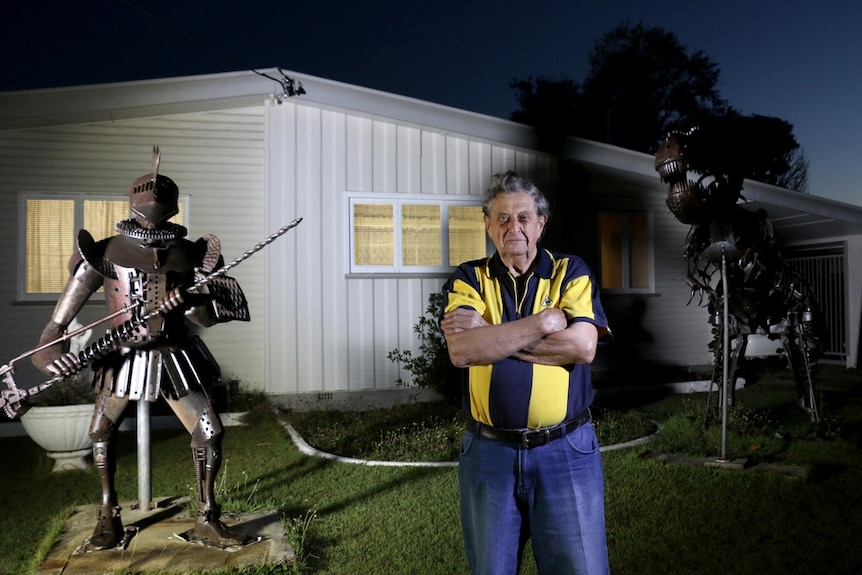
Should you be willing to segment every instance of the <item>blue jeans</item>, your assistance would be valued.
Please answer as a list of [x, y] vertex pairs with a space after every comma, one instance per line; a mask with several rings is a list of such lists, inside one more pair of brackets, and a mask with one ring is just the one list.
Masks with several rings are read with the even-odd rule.
[[605, 524], [602, 464], [595, 431], [591, 423], [587, 423], [563, 437], [532, 449], [479, 436], [467, 430], [462, 438], [459, 468], [461, 520], [467, 558], [474, 575], [513, 575], [518, 572], [524, 547], [528, 539], [532, 538], [532, 546], [539, 572], [550, 575], [579, 574], [607, 574], [609, 570]]

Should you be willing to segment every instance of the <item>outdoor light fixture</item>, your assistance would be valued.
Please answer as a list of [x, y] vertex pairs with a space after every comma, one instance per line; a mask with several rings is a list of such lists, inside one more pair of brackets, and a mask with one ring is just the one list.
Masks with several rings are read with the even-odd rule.
[[279, 67], [278, 70], [282, 77], [278, 78], [273, 77], [265, 73], [255, 70], [251, 70], [259, 75], [263, 76], [277, 83], [281, 86], [281, 93], [273, 96], [279, 105], [287, 98], [302, 95], [307, 93], [301, 83], [290, 77]]

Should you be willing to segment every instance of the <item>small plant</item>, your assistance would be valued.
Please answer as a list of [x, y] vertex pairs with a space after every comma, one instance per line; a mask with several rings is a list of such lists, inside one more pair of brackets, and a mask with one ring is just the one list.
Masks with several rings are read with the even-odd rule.
[[254, 506], [255, 496], [259, 488], [260, 481], [258, 478], [252, 483], [246, 470], [241, 471], [241, 480], [234, 484], [228, 484], [228, 469], [229, 459], [224, 459], [223, 467], [215, 488], [218, 499], [221, 501], [223, 506], [237, 512], [256, 510]]
[[229, 379], [220, 381], [207, 389], [216, 408], [220, 412], [249, 412], [264, 407], [269, 408], [269, 399], [265, 391], [244, 387], [239, 379]]
[[[444, 336], [439, 324], [445, 302], [444, 293], [436, 292], [429, 295], [428, 304], [424, 314], [413, 327], [413, 331], [417, 334], [420, 342], [419, 353], [415, 355], [409, 350], [393, 349], [387, 356], [390, 361], [401, 363], [405, 370], [412, 374], [412, 384], [422, 388], [434, 390], [450, 401], [460, 402], [461, 393], [460, 371], [451, 364]], [[396, 381], [400, 385], [409, 385], [400, 378]]]
[[310, 510], [303, 516], [290, 519], [286, 526], [285, 533], [286, 538], [293, 548], [296, 558], [294, 562], [289, 565], [290, 573], [302, 573], [307, 571], [309, 559], [317, 559], [309, 550], [308, 542], [311, 537], [312, 525], [318, 517], [316, 511]]
[[[69, 378], [55, 383], [45, 390], [28, 399], [28, 404], [35, 406], [63, 406], [95, 403], [96, 393], [92, 384], [92, 371], [86, 367]], [[92, 331], [91, 328], [69, 339], [69, 352], [77, 354], [84, 349]], [[77, 320], [73, 320], [68, 327], [68, 331], [75, 331], [83, 326]]]
[[75, 374], [70, 378], [55, 383], [50, 387], [28, 399], [27, 403], [33, 406], [63, 406], [95, 403], [96, 393], [92, 384], [89, 370]]

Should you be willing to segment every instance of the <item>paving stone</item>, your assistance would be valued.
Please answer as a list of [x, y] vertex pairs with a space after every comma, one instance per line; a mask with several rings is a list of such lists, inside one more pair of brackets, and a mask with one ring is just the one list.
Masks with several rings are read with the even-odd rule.
[[681, 455], [660, 453], [648, 453], [643, 456], [648, 457], [662, 463], [681, 465], [690, 465], [705, 466], [718, 469], [751, 473], [770, 473], [794, 478], [805, 479], [808, 474], [808, 469], [802, 466], [785, 464], [765, 463], [753, 463], [744, 458], [730, 459], [685, 456]]
[[132, 502], [121, 503], [123, 521], [127, 534], [127, 540], [123, 546], [109, 550], [85, 552], [83, 547], [93, 528], [96, 516], [95, 505], [80, 506], [75, 509], [36, 575], [92, 575], [101, 573], [157, 571], [163, 573], [183, 573], [198, 570], [214, 570], [255, 565], [278, 564], [296, 561], [295, 551], [284, 538], [284, 529], [280, 515], [274, 511], [262, 511], [238, 514], [223, 514], [222, 521], [237, 533], [261, 538], [257, 542], [232, 550], [224, 550], [186, 541], [178, 535], [193, 527], [195, 519], [189, 512], [189, 501], [187, 497], [157, 499], [155, 508], [151, 510], [136, 509]]

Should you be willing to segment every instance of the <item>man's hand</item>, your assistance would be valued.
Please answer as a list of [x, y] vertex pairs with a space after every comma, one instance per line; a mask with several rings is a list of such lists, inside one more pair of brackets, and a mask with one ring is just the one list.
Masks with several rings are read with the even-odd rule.
[[568, 324], [565, 314], [560, 308], [547, 308], [535, 315], [540, 317], [546, 334], [552, 334], [566, 329]]
[[542, 338], [565, 330], [567, 325], [565, 314], [560, 309], [550, 308], [521, 319], [496, 325], [488, 323], [479, 313], [471, 309], [455, 309], [445, 314], [440, 324], [445, 336], [451, 362], [458, 367], [492, 364], [506, 357], [512, 356], [525, 348], [536, 346]]
[[479, 327], [483, 327], [489, 325], [479, 313], [472, 309], [458, 308], [445, 314], [441, 323], [441, 328], [445, 334], [452, 334]]
[[[472, 309], [458, 308], [445, 314], [441, 323], [441, 328], [445, 334], [459, 333], [463, 331], [490, 325], [478, 312]], [[558, 308], [549, 308], [537, 313], [536, 317], [540, 319], [542, 328], [547, 335], [567, 328], [567, 321], [564, 313]]]

